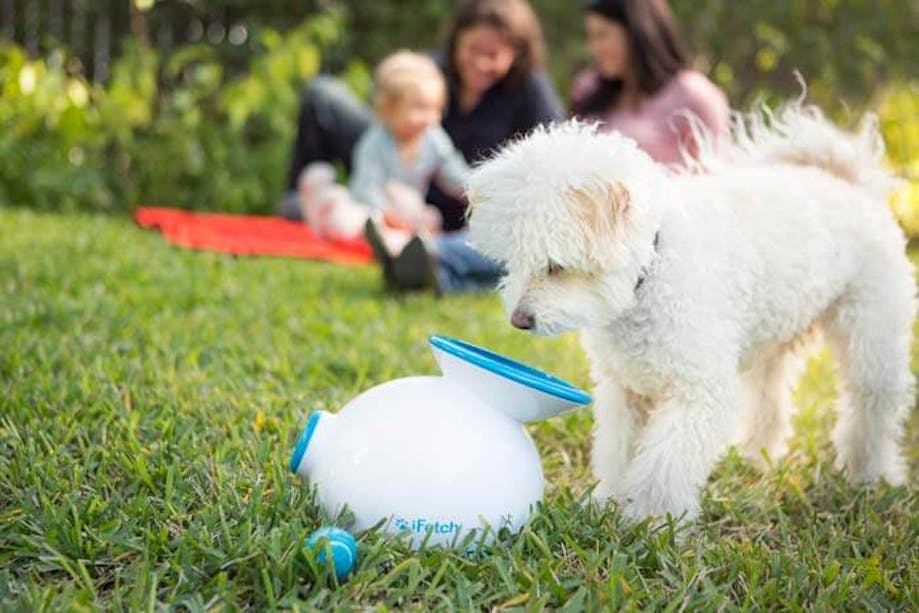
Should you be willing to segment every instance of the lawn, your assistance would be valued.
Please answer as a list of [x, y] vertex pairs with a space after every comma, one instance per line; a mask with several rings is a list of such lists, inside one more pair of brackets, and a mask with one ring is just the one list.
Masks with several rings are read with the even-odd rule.
[[[828, 434], [833, 418], [834, 378], [827, 358], [813, 359], [795, 396], [800, 406], [791, 454], [764, 476], [731, 454], [719, 466], [705, 491], [702, 521], [686, 539], [674, 539], [673, 530], [623, 525], [616, 510], [586, 507], [590, 418], [588, 410], [532, 426], [549, 482], [546, 505], [521, 535], [475, 559], [436, 549], [418, 554], [375, 533], [361, 536], [358, 573], [340, 587], [304, 559], [297, 544], [322, 521], [312, 498], [286, 468], [292, 446], [309, 410], [335, 408], [375, 383], [401, 376], [437, 372], [425, 340], [433, 332], [465, 338], [544, 368], [580, 386], [589, 386], [587, 365], [574, 336], [543, 340], [518, 333], [505, 322], [496, 296], [392, 296], [381, 293], [375, 270], [278, 259], [233, 258], [178, 250], [121, 218], [48, 215], [0, 208], [0, 610], [297, 608], [466, 609], [717, 609], [919, 609], [919, 497], [915, 488], [851, 489], [833, 470]], [[919, 415], [913, 411], [907, 440], [914, 483], [919, 466]]]

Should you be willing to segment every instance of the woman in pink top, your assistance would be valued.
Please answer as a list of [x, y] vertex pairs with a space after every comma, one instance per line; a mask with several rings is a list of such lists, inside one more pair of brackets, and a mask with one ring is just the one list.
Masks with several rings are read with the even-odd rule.
[[728, 132], [729, 110], [726, 95], [701, 73], [686, 68], [686, 54], [677, 33], [667, 0], [590, 0], [586, 5], [585, 21], [589, 50], [596, 66], [577, 76], [572, 89], [572, 108], [575, 116], [600, 122], [603, 129], [616, 130], [632, 138], [659, 163], [680, 166], [683, 162], [683, 149], [692, 155], [698, 153], [687, 114], [695, 115], [713, 135], [715, 149]]

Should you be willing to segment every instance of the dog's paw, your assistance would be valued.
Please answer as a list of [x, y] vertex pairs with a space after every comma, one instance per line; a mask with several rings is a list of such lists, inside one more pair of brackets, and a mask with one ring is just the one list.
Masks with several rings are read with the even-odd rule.
[[882, 481], [894, 486], [906, 485], [908, 472], [906, 462], [897, 444], [888, 440], [870, 446], [850, 430], [837, 429], [834, 433], [833, 440], [837, 452], [834, 467], [845, 474], [847, 481], [853, 485], [874, 485]]
[[901, 486], [907, 484], [907, 471], [904, 463], [897, 458], [877, 465], [870, 465], [863, 463], [847, 462], [843, 457], [836, 457], [835, 468], [844, 473], [849, 484], [855, 486], [868, 486], [879, 485], [882, 481], [892, 486]]
[[652, 528], [659, 528], [664, 526], [671, 522], [678, 525], [688, 525], [695, 521], [699, 515], [699, 509], [685, 508], [681, 510], [663, 511], [660, 510], [654, 511], [643, 505], [629, 502], [622, 507], [622, 515], [627, 524], [636, 524], [647, 520]]
[[616, 494], [616, 485], [613, 481], [601, 478], [596, 483], [589, 496], [591, 503], [602, 506], [618, 500]]
[[661, 525], [668, 522], [668, 516], [673, 520], [679, 523], [694, 521], [700, 514], [700, 505], [696, 495], [680, 495], [672, 491], [664, 491], [651, 484], [647, 483], [626, 493], [621, 493], [615, 498], [625, 501], [623, 505], [623, 517], [630, 523], [637, 523], [651, 518], [653, 525]]

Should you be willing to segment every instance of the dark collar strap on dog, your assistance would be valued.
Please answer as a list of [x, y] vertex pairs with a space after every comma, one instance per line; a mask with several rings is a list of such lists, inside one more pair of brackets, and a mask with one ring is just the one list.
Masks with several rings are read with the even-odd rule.
[[[644, 266], [640, 272], [634, 290], [637, 292], [644, 282], [648, 274], [648, 266]], [[655, 233], [653, 245], [654, 250], [657, 251], [659, 242], [659, 231]]]

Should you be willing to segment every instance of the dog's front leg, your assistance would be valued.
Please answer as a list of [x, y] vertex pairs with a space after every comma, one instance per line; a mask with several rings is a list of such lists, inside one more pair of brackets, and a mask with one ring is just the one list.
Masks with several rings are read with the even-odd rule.
[[708, 379], [699, 385], [685, 387], [671, 398], [652, 408], [648, 416], [648, 421], [636, 442], [635, 454], [623, 478], [614, 491], [615, 498], [624, 504], [624, 513], [628, 520], [637, 521], [654, 516], [661, 518], [667, 514], [689, 520], [694, 519], [700, 512], [699, 495], [715, 463], [730, 442], [736, 411], [738, 392], [737, 381]]
[[593, 445], [591, 455], [591, 466], [597, 483], [593, 493], [595, 499], [602, 502], [614, 496], [624, 477], [635, 450], [635, 444], [645, 417], [637, 403], [637, 397], [627, 392], [615, 381], [605, 379], [595, 388]]

